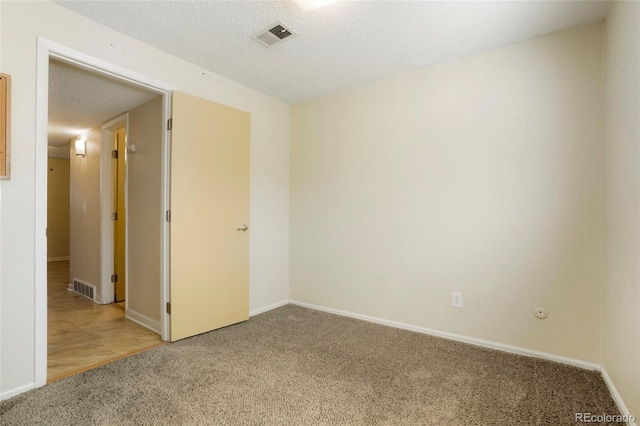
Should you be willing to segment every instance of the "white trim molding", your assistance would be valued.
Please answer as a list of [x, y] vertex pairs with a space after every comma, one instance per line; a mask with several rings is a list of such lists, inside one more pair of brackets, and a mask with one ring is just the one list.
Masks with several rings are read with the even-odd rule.
[[379, 324], [430, 335], [456, 341], [525, 356], [553, 361], [589, 370], [600, 370], [601, 366], [598, 364], [576, 359], [523, 348], [456, 334], [447, 332], [384, 319], [321, 306], [290, 300], [290, 303], [296, 305], [311, 309], [353, 318]]
[[623, 399], [612, 380], [606, 371], [605, 367], [601, 365], [600, 371], [607, 386], [615, 403], [619, 410], [622, 415], [629, 414], [636, 416], [636, 421], [632, 422], [627, 422], [627, 426], [637, 426], [637, 418], [640, 417], [640, 413], [630, 413]]
[[287, 299], [267, 306], [250, 311], [250, 317], [252, 317], [263, 313], [286, 305], [290, 303], [291, 302]]
[[17, 395], [28, 391], [35, 388], [36, 384], [33, 382], [28, 384], [27, 384], [14, 389], [9, 390], [0, 394], [0, 400], [5, 400]]
[[[137, 86], [161, 95], [163, 99], [163, 123], [170, 117], [171, 107], [171, 95], [173, 86], [128, 69], [72, 49], [38, 36], [37, 41], [36, 79], [36, 104], [35, 191], [35, 216], [34, 221], [35, 243], [35, 305], [34, 326], [35, 330], [34, 343], [34, 383], [17, 389], [18, 393], [28, 390], [29, 386], [38, 387], [45, 385], [47, 380], [47, 242], [46, 238], [47, 212], [47, 148], [49, 81], [49, 59], [53, 58], [79, 68]], [[170, 197], [169, 191], [170, 173], [169, 163], [170, 147], [170, 133], [163, 125], [162, 143], [163, 147], [162, 165], [163, 169], [162, 184], [162, 210], [157, 213], [163, 218], [160, 232], [162, 249], [160, 286], [161, 324], [160, 328], [162, 340], [169, 341], [169, 318], [165, 311], [165, 305], [168, 300], [169, 290], [169, 226], [164, 220], [165, 211], [169, 209]]]
[[[47, 173], [45, 169], [48, 159], [48, 117], [49, 61], [52, 48], [44, 39], [37, 39], [36, 68], [36, 136], [35, 159], [35, 215], [34, 222], [35, 244], [35, 286], [34, 291], [35, 305], [34, 326], [35, 330], [34, 341], [34, 386], [38, 387], [46, 385], [47, 375], [47, 237]], [[25, 387], [22, 391], [29, 390]]]
[[130, 320], [152, 331], [157, 334], [161, 335], [161, 322], [153, 319], [141, 313], [130, 308], [126, 308], [125, 313], [125, 317]]

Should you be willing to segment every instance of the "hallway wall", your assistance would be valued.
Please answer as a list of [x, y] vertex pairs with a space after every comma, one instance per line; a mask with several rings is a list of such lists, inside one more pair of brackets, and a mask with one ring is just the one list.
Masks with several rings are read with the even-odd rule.
[[52, 158], [48, 158], [48, 191], [47, 195], [48, 199], [47, 212], [47, 258], [51, 260], [68, 258], [70, 253], [69, 239], [70, 227], [70, 160], [66, 159]]
[[[70, 176], [70, 280], [77, 279], [96, 287], [98, 294], [100, 294], [100, 164], [102, 131], [99, 125], [83, 135], [71, 139]], [[86, 157], [76, 157], [75, 144], [76, 139], [86, 139]]]
[[157, 327], [159, 333], [160, 311], [160, 277], [161, 243], [160, 239], [162, 210], [161, 200], [162, 164], [161, 160], [162, 148], [162, 97], [158, 97], [129, 112], [129, 132], [127, 143], [136, 145], [136, 153], [127, 153], [128, 209], [126, 213], [128, 222], [128, 240], [127, 257], [128, 279], [126, 284], [128, 289], [127, 315], [138, 315], [138, 319]]

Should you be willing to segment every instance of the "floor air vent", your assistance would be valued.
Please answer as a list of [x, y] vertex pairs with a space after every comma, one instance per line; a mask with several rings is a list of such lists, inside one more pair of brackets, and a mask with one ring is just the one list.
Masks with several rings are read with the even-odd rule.
[[293, 35], [293, 32], [280, 23], [275, 24], [270, 26], [264, 30], [257, 33], [251, 36], [252, 39], [260, 43], [266, 47], [270, 47], [290, 36]]
[[95, 286], [91, 285], [79, 280], [74, 278], [73, 281], [73, 291], [89, 299], [94, 300], [95, 290]]

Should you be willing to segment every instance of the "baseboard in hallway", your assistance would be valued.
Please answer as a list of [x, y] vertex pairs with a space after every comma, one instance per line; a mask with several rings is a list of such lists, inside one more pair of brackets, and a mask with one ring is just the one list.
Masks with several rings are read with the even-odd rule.
[[155, 320], [129, 307], [125, 310], [125, 318], [126, 318], [150, 330], [159, 335], [160, 335], [161, 326], [159, 320]]

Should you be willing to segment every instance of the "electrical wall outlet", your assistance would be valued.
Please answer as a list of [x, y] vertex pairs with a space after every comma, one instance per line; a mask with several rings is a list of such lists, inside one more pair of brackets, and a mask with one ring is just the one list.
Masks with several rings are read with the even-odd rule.
[[452, 307], [457, 308], [462, 308], [463, 306], [463, 297], [461, 292], [453, 292], [452, 295]]

